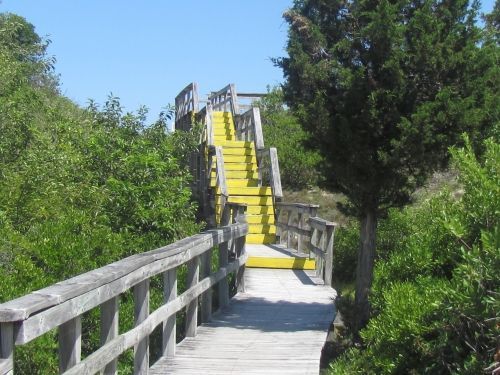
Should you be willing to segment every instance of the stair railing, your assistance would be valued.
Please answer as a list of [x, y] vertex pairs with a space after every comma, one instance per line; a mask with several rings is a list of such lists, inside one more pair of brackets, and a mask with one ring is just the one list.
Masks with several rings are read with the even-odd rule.
[[212, 105], [214, 111], [220, 111], [231, 112], [234, 118], [239, 115], [239, 109], [237, 101], [237, 96], [234, 84], [230, 84], [218, 91], [213, 93], [209, 96], [208, 100]]
[[236, 124], [236, 132], [238, 140], [249, 141], [253, 141], [256, 152], [259, 176], [259, 187], [267, 182], [271, 186], [273, 193], [273, 198], [275, 202], [279, 202], [283, 197], [277, 152], [276, 148], [272, 148], [266, 149], [264, 145], [264, 140], [261, 121], [260, 112], [259, 108], [254, 107], [237, 117]]
[[197, 83], [193, 82], [188, 85], [176, 96], [175, 101], [175, 129], [180, 130], [189, 131], [194, 121], [194, 116], [198, 113], [199, 109], [199, 103]]

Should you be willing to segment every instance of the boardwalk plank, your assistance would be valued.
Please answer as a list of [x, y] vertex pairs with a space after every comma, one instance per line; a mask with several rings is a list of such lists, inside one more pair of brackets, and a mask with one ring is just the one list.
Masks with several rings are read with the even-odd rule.
[[333, 302], [336, 294], [333, 289], [323, 284], [322, 280], [314, 276], [314, 271], [306, 271], [271, 269], [247, 269], [245, 274], [246, 292], [237, 294], [223, 311], [214, 314], [211, 322], [199, 326], [196, 337], [187, 338], [177, 346], [175, 358], [160, 358], [150, 369], [150, 375], [186, 374], [319, 374], [321, 351], [335, 313]]

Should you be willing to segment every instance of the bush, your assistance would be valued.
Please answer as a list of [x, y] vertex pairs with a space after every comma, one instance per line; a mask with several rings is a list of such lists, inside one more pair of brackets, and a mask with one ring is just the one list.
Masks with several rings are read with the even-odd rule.
[[266, 147], [277, 147], [280, 169], [282, 185], [287, 189], [296, 190], [317, 186], [320, 181], [320, 176], [317, 170], [320, 159], [319, 153], [306, 148], [305, 145], [308, 139], [307, 133], [302, 129], [297, 119], [291, 111], [284, 107], [283, 95], [280, 89], [276, 88], [268, 92], [268, 94], [259, 104], [261, 112], [264, 139]]
[[383, 244], [375, 270], [375, 278], [370, 299], [374, 308], [374, 316], [361, 334], [363, 341], [362, 348], [348, 351], [330, 366], [332, 373], [419, 374], [449, 373], [476, 374], [483, 372], [493, 360], [499, 332], [500, 308], [499, 292], [500, 244], [498, 213], [500, 209], [500, 144], [488, 139], [484, 144], [484, 153], [479, 161], [466, 137], [466, 148], [452, 150], [453, 161], [459, 173], [459, 180], [463, 188], [463, 195], [459, 198], [445, 191], [417, 205], [390, 211], [387, 219], [381, 221], [378, 242]]

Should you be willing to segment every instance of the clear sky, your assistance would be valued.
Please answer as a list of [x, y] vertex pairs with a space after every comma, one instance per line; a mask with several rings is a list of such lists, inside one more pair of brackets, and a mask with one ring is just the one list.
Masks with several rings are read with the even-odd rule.
[[[126, 110], [135, 110], [142, 104], [149, 108], [151, 122], [164, 106], [173, 102], [176, 94], [190, 82], [198, 81], [201, 97], [230, 83], [235, 83], [238, 92], [266, 92], [266, 85], [276, 85], [282, 81], [282, 71], [274, 66], [269, 58], [283, 56], [287, 33], [287, 26], [282, 18], [282, 13], [291, 6], [293, 0], [149, 0], [143, 1], [117, 0], [0, 0], [0, 12], [9, 11], [24, 17], [35, 26], [38, 34], [52, 40], [48, 53], [57, 58], [56, 71], [60, 76], [63, 94], [84, 106], [90, 97], [102, 104], [110, 92], [119, 97]], [[483, 12], [489, 12], [493, 8], [494, 0], [483, 0]]]

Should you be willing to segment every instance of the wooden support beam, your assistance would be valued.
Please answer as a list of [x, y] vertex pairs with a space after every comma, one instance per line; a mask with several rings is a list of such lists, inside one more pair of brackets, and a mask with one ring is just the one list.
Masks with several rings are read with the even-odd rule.
[[[176, 340], [176, 314], [172, 314], [163, 324], [162, 347], [162, 356], [171, 357], [175, 356]], [[172, 269], [163, 273], [163, 284], [164, 300], [163, 298], [165, 304], [177, 298], [177, 268]]]
[[[118, 336], [119, 330], [119, 297], [115, 297], [103, 303], [100, 307], [100, 343], [102, 347], [107, 343], [111, 341]], [[115, 375], [117, 372], [117, 359], [115, 358], [108, 363], [105, 368], [103, 372], [104, 375]]]
[[0, 326], [0, 375], [12, 375], [14, 370], [14, 334], [13, 323], [8, 322], [6, 323], [1, 323]]
[[[186, 317], [186, 337], [192, 337], [196, 336], [197, 325], [198, 305], [198, 298], [194, 298], [187, 306]], [[196, 257], [188, 262], [188, 268], [186, 284], [186, 289], [189, 289], [197, 285], [199, 281], [199, 270], [200, 258]]]
[[[135, 326], [138, 326], [149, 317], [149, 279], [147, 279], [134, 286], [133, 290], [134, 300], [134, 318]], [[149, 368], [149, 336], [145, 336], [139, 343], [134, 346], [134, 374], [139, 375], [139, 374], [144, 375], [148, 374]]]
[[59, 326], [58, 332], [59, 350], [59, 371], [62, 373], [68, 370], [75, 365], [80, 362], [81, 358], [81, 316], [77, 316]]

